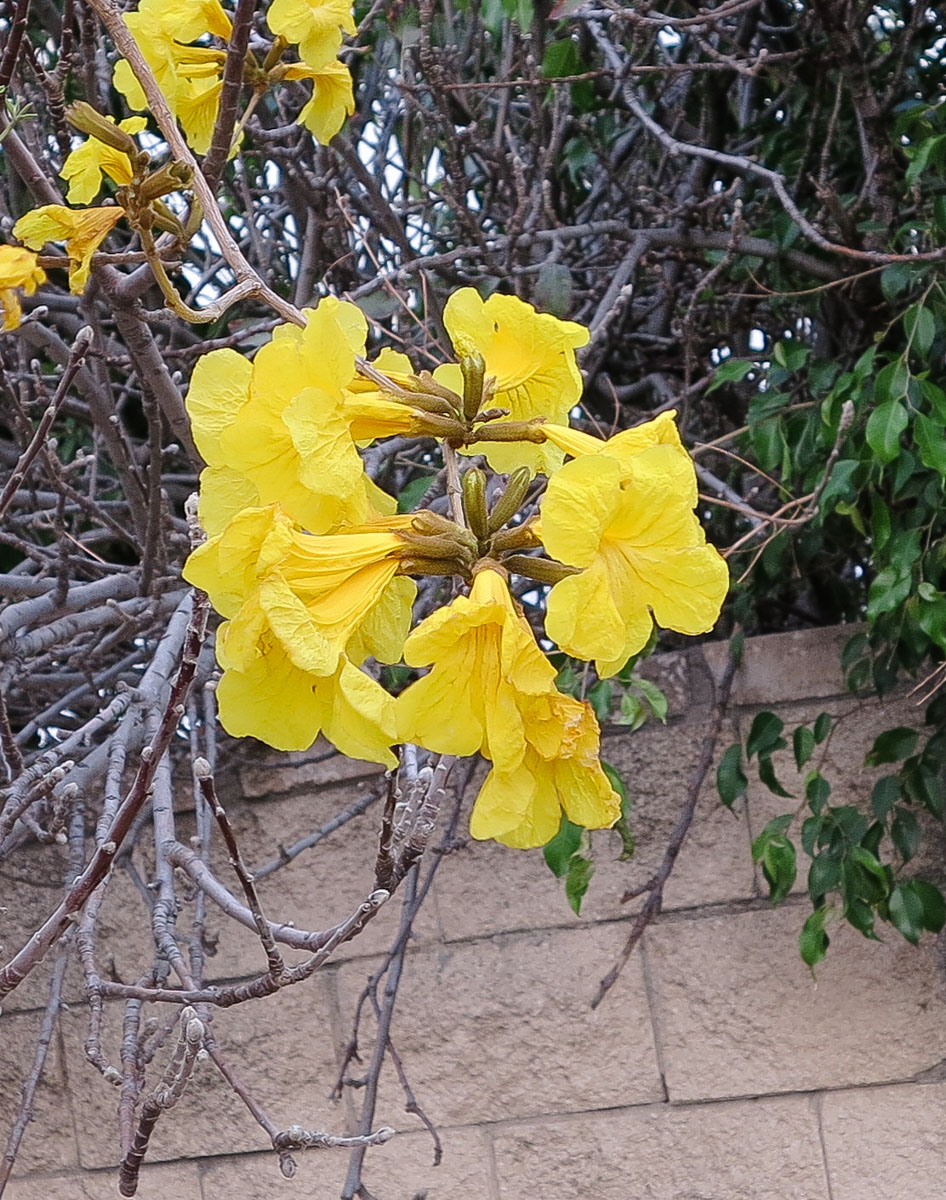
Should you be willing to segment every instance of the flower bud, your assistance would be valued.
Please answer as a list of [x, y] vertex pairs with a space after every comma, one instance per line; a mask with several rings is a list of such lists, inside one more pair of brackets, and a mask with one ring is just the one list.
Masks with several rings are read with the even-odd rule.
[[87, 103], [83, 101], [77, 101], [66, 109], [66, 117], [70, 124], [79, 131], [93, 137], [120, 152], [127, 154], [133, 163], [139, 151], [138, 147], [131, 135], [119, 128], [117, 124], [99, 113]]
[[463, 406], [464, 415], [468, 421], [472, 421], [483, 405], [485, 370], [485, 360], [479, 352], [473, 349], [470, 353], [464, 354], [460, 357], [460, 366], [464, 381]]
[[505, 525], [520, 508], [524, 500], [531, 482], [531, 473], [527, 467], [519, 467], [510, 475], [504, 491], [495, 504], [489, 517], [488, 528], [490, 533], [494, 533]]
[[463, 475], [462, 482], [464, 511], [470, 528], [477, 539], [485, 541], [489, 534], [486, 501], [486, 477], [484, 472], [477, 468], [471, 468]]
[[547, 584], [554, 584], [569, 576], [581, 573], [577, 569], [560, 563], [550, 559], [523, 555], [510, 555], [502, 560], [504, 566], [509, 572]]

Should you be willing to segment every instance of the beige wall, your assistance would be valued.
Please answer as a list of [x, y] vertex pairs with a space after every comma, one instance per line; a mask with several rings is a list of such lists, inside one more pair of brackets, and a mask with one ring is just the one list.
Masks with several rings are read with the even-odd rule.
[[[604, 754], [624, 771], [635, 800], [638, 859], [619, 865], [611, 834], [596, 835], [601, 862], [579, 921], [537, 854], [475, 844], [446, 857], [410, 952], [392, 1034], [419, 1100], [442, 1132], [444, 1165], [432, 1168], [430, 1140], [404, 1108], [395, 1078], [384, 1075], [377, 1121], [404, 1131], [369, 1157], [366, 1181], [379, 1200], [518, 1200], [525, 1197], [627, 1200], [941, 1200], [946, 1191], [946, 998], [942, 942], [929, 938], [916, 950], [891, 933], [879, 945], [840, 930], [814, 980], [797, 957], [795, 940], [807, 909], [802, 895], [773, 911], [763, 897], [748, 854], [752, 837], [770, 817], [793, 806], [754, 789], [734, 816], [721, 809], [710, 786], [666, 894], [667, 905], [603, 1006], [592, 1012], [588, 1001], [626, 936], [628, 911], [616, 901], [622, 889], [649, 878], [673, 825], [704, 733], [709, 688], [698, 655], [664, 656], [660, 673], [673, 702], [670, 725], [606, 738]], [[353, 1001], [397, 924], [397, 902], [309, 984], [216, 1016], [216, 1037], [276, 1122], [343, 1132], [353, 1114], [327, 1098], [348, 1033]], [[159, 1124], [139, 1195], [145, 1200], [268, 1200], [275, 1196], [337, 1197], [347, 1166], [344, 1152], [308, 1152], [292, 1185], [282, 1180], [260, 1131], [207, 1063], [182, 1103]], [[53, 1052], [9, 1200], [115, 1196], [116, 1095], [84, 1061], [85, 1016], [79, 979], [72, 975]], [[881, 706], [844, 696], [837, 668], [838, 632], [820, 631], [751, 641], [723, 748], [761, 705], [775, 707], [788, 723], [813, 718], [822, 710], [848, 715], [829, 746], [834, 797], [866, 798], [863, 755], [879, 729], [918, 718], [904, 697]], [[251, 761], [233, 780], [232, 812], [250, 862], [260, 862], [349, 803], [371, 779], [297, 757]], [[333, 923], [369, 889], [377, 834], [370, 814], [353, 822], [320, 852], [302, 856], [262, 888], [270, 915], [315, 928]], [[41, 1014], [43, 979], [14, 994], [1, 1019], [0, 1110], [13, 1112]], [[131, 886], [119, 880], [106, 913], [107, 946], [121, 979], [137, 977], [146, 947], [129, 929], [129, 910], [142, 904]], [[256, 939], [213, 917], [222, 938], [210, 972], [220, 980], [253, 974], [264, 966]], [[39, 914], [49, 906], [50, 889], [19, 883], [16, 897]], [[11, 908], [2, 940], [15, 942], [17, 919]], [[929, 849], [927, 867], [936, 877], [942, 844]], [[111, 1011], [110, 1048], [117, 1045], [118, 1008]], [[51, 868], [37, 855], [35, 881]]]

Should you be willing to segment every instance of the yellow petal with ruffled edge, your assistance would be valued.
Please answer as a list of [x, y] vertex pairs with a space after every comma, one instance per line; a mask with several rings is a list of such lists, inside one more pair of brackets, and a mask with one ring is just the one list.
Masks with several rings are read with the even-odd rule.
[[[497, 378], [493, 406], [511, 410], [505, 421], [527, 421], [538, 416], [553, 424], [567, 425], [568, 414], [580, 397], [583, 386], [574, 351], [589, 341], [586, 327], [535, 311], [533, 306], [515, 297], [494, 294], [484, 302], [474, 288], [463, 288], [452, 294], [444, 310], [444, 322], [458, 358], [475, 351], [484, 357], [487, 375]], [[562, 465], [563, 453], [551, 444], [480, 442], [465, 449], [465, 454], [483, 453], [494, 470], [507, 473], [522, 465], [549, 474]], [[437, 373], [437, 379], [454, 388], [455, 383]]]
[[122, 207], [93, 208], [73, 210], [59, 205], [46, 205], [27, 213], [14, 224], [13, 235], [34, 250], [40, 250], [47, 241], [64, 241], [71, 263], [69, 273], [70, 292], [80, 294], [87, 284], [91, 269], [91, 257], [114, 226], [126, 214]]
[[548, 552], [560, 561], [586, 570], [555, 585], [549, 595], [546, 630], [561, 648], [579, 658], [596, 659], [599, 675], [610, 676], [646, 644], [652, 626], [650, 613], [659, 625], [687, 634], [707, 633], [716, 622], [729, 585], [728, 568], [715, 548], [706, 544], [704, 533], [692, 509], [696, 499], [692, 466], [672, 444], [661, 444], [635, 454], [624, 467], [603, 454], [570, 461], [551, 481], [542, 503], [541, 535]]
[[182, 573], [187, 582], [207, 593], [216, 611], [226, 618], [234, 618], [246, 600], [255, 590], [258, 579], [290, 554], [293, 544], [293, 522], [276, 504], [242, 510], [222, 532], [195, 549], [186, 561]]
[[344, 63], [333, 59], [317, 70], [301, 64], [295, 64], [289, 67], [284, 77], [289, 80], [309, 80], [312, 84], [312, 95], [299, 114], [297, 122], [309, 130], [321, 144], [326, 145], [341, 129], [347, 117], [353, 113], [355, 108], [352, 79], [350, 72]]
[[610, 827], [620, 815], [620, 799], [612, 788], [598, 759], [599, 731], [591, 706], [555, 692], [523, 701], [528, 743], [522, 765], [509, 773], [493, 767], [475, 803], [470, 826], [472, 836], [479, 839], [492, 838], [512, 847], [528, 848], [546, 844], [559, 830], [562, 808], [574, 823], [590, 829]]
[[676, 410], [667, 410], [650, 421], [620, 432], [607, 439], [599, 438], [569, 427], [550, 425], [546, 428], [546, 438], [568, 455], [575, 457], [601, 453], [618, 461], [625, 469], [632, 458], [644, 450], [660, 445], [671, 445], [689, 460], [689, 455], [682, 444], [676, 424]]
[[404, 661], [413, 666], [433, 664], [429, 674], [409, 686], [397, 700], [399, 737], [441, 753], [468, 755], [480, 751], [504, 769], [513, 769], [521, 760], [525, 745], [525, 732], [519, 709], [519, 697], [552, 689], [556, 673], [539, 648], [529, 626], [517, 612], [505, 581], [496, 571], [485, 569], [476, 574], [469, 597], [461, 597], [430, 615], [412, 633], [404, 646]]
[[311, 67], [318, 70], [324, 67], [336, 54], [341, 44], [343, 33], [354, 34], [357, 30], [352, 16], [350, 0], [273, 0], [266, 17], [267, 23], [272, 32], [285, 38], [288, 42], [298, 44], [300, 57]]
[[378, 684], [343, 658], [334, 675], [318, 678], [296, 667], [282, 648], [276, 644], [244, 670], [226, 669], [218, 685], [217, 696], [221, 724], [233, 737], [253, 736], [280, 750], [308, 750], [321, 732], [348, 757], [379, 763], [390, 769], [397, 761], [390, 748], [395, 739], [393, 699]]

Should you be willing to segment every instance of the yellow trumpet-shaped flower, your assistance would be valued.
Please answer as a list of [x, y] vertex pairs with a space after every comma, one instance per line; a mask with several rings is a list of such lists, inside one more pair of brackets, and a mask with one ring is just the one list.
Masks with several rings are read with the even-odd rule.
[[529, 848], [544, 845], [558, 833], [562, 809], [573, 823], [590, 829], [610, 827], [620, 817], [620, 799], [614, 791], [598, 759], [599, 729], [591, 706], [556, 692], [529, 699], [523, 704], [528, 743], [521, 764], [505, 772], [493, 766], [475, 802], [469, 830], [475, 839], [494, 839], [510, 847]]
[[[133, 167], [128, 155], [93, 136], [89, 138], [67, 156], [59, 175], [69, 183], [67, 198], [71, 204], [88, 205], [94, 200], [102, 186], [102, 175], [106, 175], [119, 185], [129, 185], [133, 177]], [[131, 117], [118, 123], [118, 128], [131, 135], [139, 133], [147, 127], [147, 119], [142, 117]], [[104, 118], [113, 122], [111, 117]]]
[[253, 736], [280, 750], [307, 750], [321, 733], [341, 752], [353, 758], [380, 763], [391, 769], [398, 761], [390, 748], [396, 737], [394, 722], [394, 699], [374, 680], [342, 657], [333, 676], [318, 676], [299, 669], [271, 632], [261, 628], [258, 655], [243, 668], [228, 665], [226, 624], [218, 633], [218, 656], [225, 669], [216, 691], [222, 726], [234, 736]]
[[290, 42], [298, 44], [300, 57], [312, 68], [319, 71], [335, 56], [341, 44], [343, 33], [353, 34], [357, 31], [349, 0], [273, 0], [266, 17], [270, 30]]
[[47, 205], [29, 212], [17, 221], [12, 234], [33, 250], [40, 250], [47, 241], [64, 242], [70, 261], [69, 280], [71, 293], [78, 294], [83, 291], [90, 275], [92, 256], [113, 227], [124, 215], [124, 209], [118, 206], [74, 210], [58, 205]]
[[[509, 409], [509, 416], [501, 421], [526, 421], [543, 416], [551, 424], [566, 426], [569, 412], [581, 396], [582, 381], [575, 357], [575, 349], [587, 343], [589, 335], [586, 327], [535, 311], [533, 306], [515, 297], [494, 294], [484, 302], [474, 288], [463, 288], [452, 294], [444, 310], [444, 324], [459, 358], [477, 352], [484, 358], [486, 374], [497, 380], [490, 407]], [[563, 461], [562, 451], [548, 440], [545, 444], [481, 442], [469, 447], [466, 453], [483, 453], [494, 470], [507, 473], [522, 465], [550, 475]], [[462, 394], [463, 386], [459, 366], [448, 365], [435, 371], [436, 379]]]
[[301, 111], [297, 121], [308, 129], [322, 145], [327, 144], [341, 128], [347, 117], [353, 113], [355, 106], [351, 73], [345, 64], [333, 59], [318, 69], [302, 64], [291, 64], [282, 77], [289, 80], [307, 80], [312, 82], [312, 95]]
[[355, 353], [363, 353], [367, 329], [365, 319], [354, 306], [329, 298], [305, 313], [308, 322], [304, 330], [288, 324], [277, 328], [251, 364], [231, 350], [214, 351], [202, 357], [195, 368], [186, 402], [192, 421], [196, 446], [210, 469], [201, 476], [201, 519], [209, 533], [219, 533], [234, 513], [247, 504], [279, 504], [306, 529], [317, 534], [393, 511], [396, 504], [366, 476], [344, 409], [348, 386], [355, 376]]
[[[407, 547], [398, 533], [382, 528], [318, 537], [301, 533], [278, 505], [243, 510], [221, 533], [193, 551], [183, 571], [187, 581], [207, 592], [216, 610], [230, 620], [226, 637], [228, 660], [245, 668], [260, 652], [260, 639], [268, 632], [300, 670], [323, 677], [333, 675], [352, 638], [383, 599]], [[360, 649], [380, 657], [387, 652], [398, 658], [409, 621], [415, 587], [407, 580], [407, 586], [398, 582], [381, 615], [388, 632], [375, 625], [361, 634]]]
[[[123, 18], [162, 91], [169, 108], [179, 121], [189, 143], [196, 153], [204, 154], [209, 148], [219, 103], [226, 53], [223, 49], [185, 44], [209, 34], [228, 41], [232, 30], [230, 18], [217, 0], [142, 0], [137, 11], [125, 14]], [[113, 83], [134, 110], [143, 112], [148, 106], [146, 96], [128, 62], [122, 58], [115, 66]]]
[[410, 685], [397, 699], [398, 737], [437, 752], [465, 756], [481, 752], [504, 770], [514, 770], [521, 764], [526, 749], [526, 733], [520, 698], [550, 692], [554, 687], [555, 670], [541, 651], [528, 624], [517, 611], [503, 576], [489, 568], [477, 572], [468, 597], [462, 596], [428, 616], [409, 636], [404, 648], [405, 662], [412, 666], [434, 665], [426, 676]]
[[550, 481], [541, 506], [540, 535], [550, 556], [581, 571], [555, 584], [548, 597], [546, 632], [564, 651], [582, 659], [595, 659], [600, 676], [612, 675], [646, 644], [654, 623], [687, 635], [708, 632], [715, 624], [730, 584], [727, 566], [715, 548], [708, 544], [693, 509], [698, 499], [692, 462], [672, 444], [661, 444], [642, 450], [622, 463], [604, 453], [584, 456], [566, 464]]
[[550, 424], [544, 427], [545, 437], [567, 455], [580, 458], [588, 454], [603, 454], [615, 460], [625, 467], [638, 454], [657, 445], [673, 446], [688, 463], [689, 456], [680, 438], [676, 423], [676, 410], [669, 410], [659, 414], [652, 420], [622, 431], [605, 440], [569, 427]]
[[17, 328], [21, 324], [22, 312], [18, 290], [30, 296], [35, 293], [37, 286], [45, 281], [46, 277], [44, 270], [38, 265], [36, 254], [21, 247], [2, 245], [0, 249], [0, 315], [3, 321], [3, 329], [8, 330]]

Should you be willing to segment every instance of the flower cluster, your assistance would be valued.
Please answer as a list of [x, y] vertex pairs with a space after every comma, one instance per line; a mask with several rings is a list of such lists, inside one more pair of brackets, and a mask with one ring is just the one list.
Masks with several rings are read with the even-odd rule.
[[[619, 802], [598, 759], [599, 727], [590, 706], [557, 690], [555, 672], [509, 588], [514, 575], [549, 585], [545, 633], [567, 654], [596, 662], [601, 676], [616, 672], [647, 643], [654, 622], [691, 635], [712, 629], [729, 585], [726, 567], [695, 519], [696, 476], [670, 413], [605, 441], [569, 428], [568, 417], [582, 390], [574, 351], [588, 339], [584, 327], [540, 313], [519, 299], [464, 289], [450, 297], [443, 316], [457, 360], [416, 375], [407, 357], [388, 351], [366, 363], [367, 322], [356, 307], [329, 297], [304, 314], [305, 326], [279, 325], [251, 363], [232, 350], [214, 350], [198, 361], [187, 398], [196, 444], [207, 465], [201, 477], [199, 516], [210, 538], [190, 555], [184, 577], [207, 592], [225, 622], [218, 635], [220, 717], [226, 729], [287, 749], [307, 748], [320, 732], [346, 754], [393, 766], [393, 744], [408, 741], [436, 753], [483, 756], [492, 765], [472, 812], [472, 835], [519, 847], [543, 845], [557, 833], [562, 813], [584, 828], [607, 828], [620, 816]], [[451, 517], [424, 508], [406, 515], [365, 473], [360, 447], [391, 435], [434, 439], [454, 469]], [[454, 596], [411, 629], [417, 577], [453, 576]], [[377, 681], [369, 663], [406, 663], [428, 671], [393, 698]], [[537, 517], [523, 519], [519, 512], [536, 475], [549, 476]], [[455, 453], [480, 455], [505, 478], [489, 486], [485, 470], [473, 465], [461, 474]]]
[[[172, 114], [176, 117], [191, 148], [200, 155], [209, 151], [219, 110], [227, 45], [232, 33], [231, 17], [218, 0], [140, 0], [137, 10], [127, 13], [123, 18], [160, 87]], [[269, 87], [284, 80], [311, 82], [313, 94], [297, 118], [323, 144], [331, 139], [354, 109], [352, 82], [348, 68], [336, 58], [344, 33], [356, 33], [348, 0], [273, 0], [267, 15], [268, 25], [278, 39], [264, 61], [248, 51], [244, 64], [244, 80], [254, 91], [253, 107]], [[114, 68], [114, 84], [134, 111], [147, 110], [147, 99], [127, 60], [121, 59]], [[289, 44], [298, 44], [301, 61], [282, 63], [283, 52]]]

